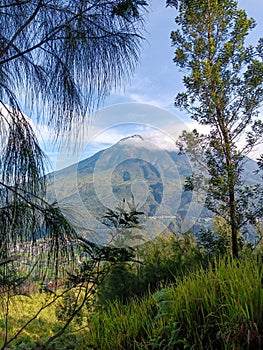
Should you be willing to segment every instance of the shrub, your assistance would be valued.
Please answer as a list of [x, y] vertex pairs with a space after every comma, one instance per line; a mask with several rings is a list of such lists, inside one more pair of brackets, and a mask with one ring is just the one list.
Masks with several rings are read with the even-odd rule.
[[[70, 291], [63, 295], [62, 299], [56, 306], [55, 310], [55, 314], [58, 320], [59, 321], [63, 321], [63, 322], [67, 321], [70, 316], [74, 313], [76, 306], [76, 297], [74, 291]], [[75, 318], [76, 323], [80, 325], [82, 324], [83, 318], [83, 311], [81, 308], [77, 314]]]
[[98, 305], [103, 306], [108, 304], [117, 300], [124, 304], [128, 302], [135, 294], [136, 287], [135, 286], [137, 282], [136, 276], [131, 263], [122, 262], [112, 265], [109, 272], [103, 281], [98, 288], [97, 295]]

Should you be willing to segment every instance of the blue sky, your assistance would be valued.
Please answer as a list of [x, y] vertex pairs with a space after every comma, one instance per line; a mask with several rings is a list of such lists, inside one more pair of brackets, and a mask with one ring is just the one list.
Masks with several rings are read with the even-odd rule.
[[[57, 153], [49, 144], [48, 139], [50, 132], [47, 128], [41, 126], [41, 134], [40, 143], [52, 161], [54, 169], [58, 169], [88, 156], [103, 148], [108, 147], [127, 135], [142, 134], [154, 143], [158, 143], [162, 147], [171, 147], [180, 130], [187, 128], [191, 129], [194, 125], [188, 116], [174, 108], [173, 103], [175, 95], [184, 88], [181, 81], [182, 74], [173, 62], [173, 49], [170, 42], [170, 33], [175, 28], [174, 19], [176, 15], [175, 9], [165, 7], [165, 1], [152, 0], [146, 22], [147, 35], [142, 50], [140, 62], [131, 81], [124, 88], [112, 93], [105, 101], [103, 108], [92, 118], [92, 122], [89, 126], [85, 126], [79, 152], [74, 154], [66, 154], [63, 149]], [[239, 7], [245, 9], [248, 15], [253, 17], [257, 21], [257, 26], [249, 36], [249, 42], [255, 44], [258, 38], [263, 35], [263, 0], [239, 0]]]

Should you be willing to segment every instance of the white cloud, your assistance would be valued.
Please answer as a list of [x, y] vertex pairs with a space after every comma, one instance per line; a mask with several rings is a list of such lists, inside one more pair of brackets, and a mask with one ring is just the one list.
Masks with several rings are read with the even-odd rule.
[[[78, 124], [72, 129], [73, 135], [79, 130], [79, 136], [76, 140], [73, 136], [70, 141], [62, 143], [61, 151], [51, 142], [52, 130], [46, 125], [34, 125], [36, 133], [42, 147], [51, 160], [55, 169], [59, 169], [66, 166], [88, 157], [103, 149], [107, 148], [114, 144], [123, 138], [137, 134], [141, 135], [148, 142], [161, 149], [173, 150], [176, 148], [175, 143], [183, 130], [191, 131], [195, 128], [201, 133], [209, 133], [211, 127], [201, 125], [191, 119], [183, 120], [167, 110], [154, 105], [152, 100], [152, 104], [138, 103], [128, 103], [112, 105], [102, 109], [94, 115], [91, 123]], [[262, 144], [249, 156], [255, 160], [262, 151]]]
[[131, 100], [131, 102], [139, 103], [143, 104], [147, 104], [158, 107], [163, 107], [161, 101], [156, 99], [152, 99], [150, 96], [139, 94], [141, 93], [130, 92], [127, 97]]

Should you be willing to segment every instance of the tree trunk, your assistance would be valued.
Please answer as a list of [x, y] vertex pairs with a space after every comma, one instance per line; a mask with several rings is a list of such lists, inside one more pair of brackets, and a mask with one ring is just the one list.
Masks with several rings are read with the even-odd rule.
[[230, 186], [229, 191], [229, 201], [230, 209], [229, 207], [230, 213], [230, 224], [231, 230], [232, 248], [232, 254], [234, 258], [238, 258], [238, 229], [236, 221], [236, 210], [235, 195], [234, 186]]
[[225, 124], [224, 119], [219, 106], [218, 105], [216, 109], [218, 122], [222, 135], [222, 148], [224, 152], [225, 159], [227, 168], [227, 173], [228, 195], [229, 211], [231, 234], [232, 252], [233, 258], [238, 258], [238, 229], [236, 211], [235, 184], [236, 186], [236, 172], [233, 164], [231, 152], [231, 138], [230, 138], [227, 126]]

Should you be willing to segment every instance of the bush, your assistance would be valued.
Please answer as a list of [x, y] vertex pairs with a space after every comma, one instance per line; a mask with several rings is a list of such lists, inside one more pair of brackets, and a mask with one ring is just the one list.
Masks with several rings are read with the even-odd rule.
[[134, 270], [134, 265], [130, 263], [122, 262], [112, 265], [109, 272], [106, 276], [103, 281], [98, 288], [97, 295], [98, 305], [103, 306], [108, 305], [108, 304], [117, 300], [124, 304], [128, 302], [135, 295], [137, 279]]
[[[59, 322], [60, 321], [66, 322], [74, 312], [76, 307], [76, 297], [73, 291], [70, 291], [63, 295], [62, 299], [56, 306], [55, 310], [55, 314]], [[81, 325], [83, 320], [83, 311], [81, 308], [75, 317], [75, 320], [78, 325]]]
[[99, 305], [104, 305], [110, 302], [117, 300], [125, 304], [134, 297], [142, 297], [157, 290], [162, 286], [174, 284], [185, 275], [194, 271], [200, 266], [207, 266], [208, 262], [208, 255], [202, 251], [193, 235], [189, 233], [184, 235], [176, 236], [172, 234], [167, 236], [161, 235], [157, 236], [154, 240], [147, 243], [141, 246], [136, 249], [136, 259], [140, 262], [126, 263], [119, 263], [111, 267], [110, 271], [98, 289], [98, 299]]
[[196, 270], [200, 265], [204, 266], [207, 265], [206, 257], [198, 246], [197, 241], [191, 233], [188, 233], [184, 235], [176, 236], [172, 234], [167, 236], [157, 236], [155, 240], [146, 244], [141, 248], [140, 255], [143, 263], [138, 270], [138, 295], [146, 295], [149, 291], [153, 292], [163, 286], [174, 284], [185, 275], [186, 275]]

